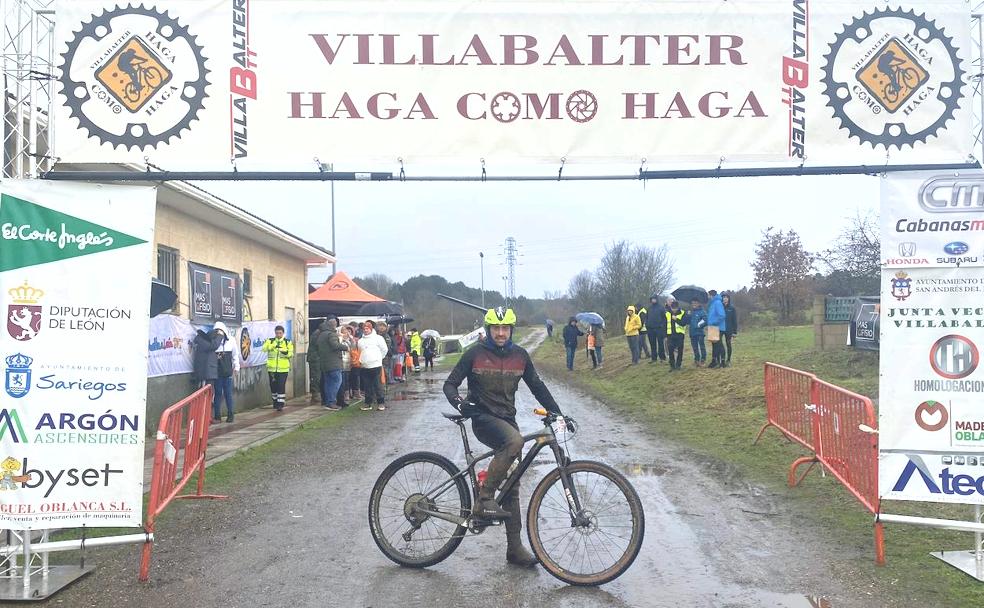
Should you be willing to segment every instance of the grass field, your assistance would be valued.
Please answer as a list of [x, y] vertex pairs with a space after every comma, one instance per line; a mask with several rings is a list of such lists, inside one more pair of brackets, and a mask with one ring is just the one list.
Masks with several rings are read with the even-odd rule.
[[[984, 585], [929, 556], [927, 552], [942, 549], [970, 549], [974, 538], [969, 534], [902, 526], [886, 527], [887, 567], [876, 567], [873, 562], [872, 516], [831, 478], [812, 472], [799, 487], [790, 489], [785, 486], [786, 471], [793, 460], [806, 454], [802, 449], [782, 439], [776, 430], [769, 430], [756, 447], [750, 444], [765, 421], [763, 378], [763, 362], [769, 361], [812, 372], [822, 379], [867, 396], [878, 398], [878, 353], [841, 349], [821, 352], [813, 349], [813, 327], [785, 327], [747, 331], [735, 338], [732, 366], [726, 369], [695, 369], [688, 340], [685, 350], [683, 372], [670, 374], [667, 365], [644, 362], [632, 367], [624, 337], [610, 337], [605, 344], [603, 369], [592, 370], [582, 346], [573, 373], [566, 370], [562, 340], [556, 335], [534, 354], [538, 367], [589, 392], [623, 412], [628, 417], [670, 439], [734, 466], [739, 474], [751, 482], [769, 488], [782, 503], [802, 516], [804, 525], [824, 530], [834, 548], [842, 546], [861, 556], [844, 576], [861, 576], [880, 593], [894, 598], [896, 604], [911, 600], [911, 606], [984, 607]], [[971, 508], [892, 502], [891, 512], [968, 520]]]

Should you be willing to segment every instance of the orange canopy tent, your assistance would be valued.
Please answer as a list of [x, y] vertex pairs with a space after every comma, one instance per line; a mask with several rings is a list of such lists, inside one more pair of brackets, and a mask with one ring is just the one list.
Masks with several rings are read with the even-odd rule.
[[309, 302], [338, 302], [363, 304], [369, 302], [385, 301], [384, 299], [374, 295], [363, 289], [344, 272], [338, 270], [329, 280], [316, 290], [309, 294]]
[[356, 315], [362, 305], [372, 302], [384, 302], [385, 300], [363, 289], [344, 272], [338, 271], [325, 283], [309, 294], [309, 315], [312, 327], [316, 327], [325, 316], [347, 316]]

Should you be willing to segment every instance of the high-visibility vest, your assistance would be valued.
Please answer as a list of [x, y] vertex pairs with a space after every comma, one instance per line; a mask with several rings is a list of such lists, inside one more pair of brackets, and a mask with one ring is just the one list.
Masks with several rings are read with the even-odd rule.
[[667, 321], [667, 336], [673, 335], [674, 332], [682, 335], [686, 335], [686, 326], [681, 323], [681, 321], [685, 313], [682, 310], [675, 314], [668, 310], [665, 314]]

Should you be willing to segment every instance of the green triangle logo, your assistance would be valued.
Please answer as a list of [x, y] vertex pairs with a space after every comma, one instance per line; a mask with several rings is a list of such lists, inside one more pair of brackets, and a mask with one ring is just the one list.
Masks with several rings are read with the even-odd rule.
[[146, 241], [64, 213], [3, 193], [0, 197], [0, 272], [113, 250], [140, 244]]

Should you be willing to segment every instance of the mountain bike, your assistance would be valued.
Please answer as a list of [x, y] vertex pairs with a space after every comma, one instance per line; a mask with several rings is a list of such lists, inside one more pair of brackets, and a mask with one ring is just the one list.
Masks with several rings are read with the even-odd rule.
[[[532, 492], [527, 512], [526, 528], [532, 551], [550, 574], [571, 585], [595, 586], [612, 581], [630, 568], [642, 545], [645, 524], [643, 506], [634, 488], [618, 471], [603, 463], [585, 460], [571, 461], [556, 435], [562, 431], [567, 438], [577, 432], [572, 420], [538, 408], [533, 412], [542, 417], [544, 429], [523, 436], [524, 442], [533, 444], [499, 488], [495, 500], [501, 507], [503, 498], [517, 485], [544, 447], [551, 449], [557, 465], [543, 477]], [[382, 553], [401, 566], [421, 568], [434, 565], [451, 556], [468, 533], [479, 534], [491, 526], [501, 525], [503, 520], [485, 519], [472, 514], [472, 505], [478, 503], [479, 487], [476, 465], [493, 456], [493, 450], [473, 457], [464, 423], [472, 415], [442, 413], [460, 429], [467, 465], [463, 471], [443, 455], [431, 452], [413, 452], [396, 459], [383, 470], [372, 490], [368, 511], [371, 534]], [[570, 420], [569, 429], [560, 430]]]

